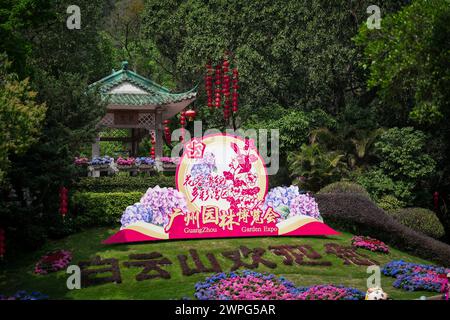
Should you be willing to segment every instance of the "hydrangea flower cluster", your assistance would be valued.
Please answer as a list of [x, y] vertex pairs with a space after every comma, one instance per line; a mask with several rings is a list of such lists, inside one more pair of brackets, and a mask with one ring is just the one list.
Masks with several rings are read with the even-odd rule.
[[394, 287], [403, 289], [409, 291], [413, 291], [422, 290], [434, 292], [443, 292], [448, 284], [446, 276], [450, 272], [450, 268], [447, 268], [429, 265], [410, 263], [405, 262], [402, 260], [394, 260], [385, 265], [382, 270], [384, 275], [395, 277], [396, 279], [393, 284]]
[[379, 240], [370, 237], [358, 236], [354, 236], [351, 240], [352, 246], [356, 248], [361, 248], [369, 250], [373, 252], [376, 252], [389, 253], [389, 249], [387, 245], [383, 242]]
[[43, 294], [39, 292], [35, 292], [27, 293], [26, 291], [22, 290], [17, 292], [13, 295], [12, 296], [0, 295], [0, 300], [44, 300], [48, 299], [48, 296]]
[[263, 208], [265, 211], [270, 206], [281, 216], [278, 221], [284, 220], [290, 217], [298, 215], [305, 215], [313, 217], [317, 219], [321, 219], [318, 205], [313, 197], [300, 191], [297, 186], [292, 186], [288, 187], [276, 187], [271, 189], [266, 196]]
[[314, 198], [308, 194], [300, 194], [291, 201], [290, 210], [289, 216], [306, 215], [317, 219], [321, 219], [319, 210], [318, 205]]
[[192, 167], [190, 173], [193, 178], [195, 178], [201, 176], [207, 176], [211, 174], [212, 172], [216, 172], [217, 170], [216, 164], [215, 161], [215, 155], [209, 152], [205, 152], [204, 156], [195, 163]]
[[102, 165], [107, 165], [113, 162], [113, 158], [112, 158], [108, 156], [103, 156], [105, 157], [94, 157], [89, 163], [89, 165], [97, 166]]
[[140, 202], [126, 208], [121, 218], [122, 228], [139, 221], [143, 221], [164, 227], [169, 221], [169, 214], [176, 208], [180, 209], [185, 213], [187, 210], [187, 205], [183, 194], [173, 188], [161, 188], [157, 186], [153, 188], [149, 188], [145, 194], [140, 200]]
[[301, 300], [364, 300], [365, 296], [365, 293], [355, 288], [347, 287], [340, 285], [331, 285], [318, 285], [307, 287], [302, 287], [298, 288], [300, 292], [298, 299]]
[[135, 163], [135, 158], [131, 157], [129, 158], [125, 158], [119, 157], [116, 162], [118, 164], [116, 165], [125, 166], [133, 166]]
[[140, 203], [135, 203], [135, 204], [127, 207], [122, 215], [121, 219], [121, 223], [122, 227], [126, 227], [127, 226], [135, 223], [139, 221], [150, 222], [151, 222], [152, 215], [152, 211], [146, 208]]
[[149, 157], [137, 157], [135, 160], [136, 164], [140, 166], [141, 165], [153, 165], [155, 164], [155, 160], [153, 158]]
[[42, 274], [43, 275], [47, 274], [51, 272], [55, 272], [66, 268], [69, 264], [72, 259], [72, 252], [65, 250], [55, 250], [57, 251], [50, 252], [40, 258], [40, 260], [36, 263], [34, 272], [38, 274]]
[[200, 300], [290, 300], [297, 299], [299, 292], [297, 288], [290, 282], [281, 277], [277, 278], [274, 274], [263, 274], [248, 270], [245, 270], [241, 272], [219, 273], [205, 279], [205, 281], [196, 283], [195, 288], [195, 297]]

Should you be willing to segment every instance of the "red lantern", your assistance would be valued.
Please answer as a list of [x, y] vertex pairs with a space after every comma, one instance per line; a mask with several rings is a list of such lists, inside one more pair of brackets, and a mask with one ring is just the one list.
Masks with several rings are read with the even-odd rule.
[[434, 208], [436, 212], [439, 208], [439, 192], [435, 191], [437, 192], [434, 192], [433, 196], [434, 204]]
[[0, 258], [3, 258], [5, 254], [5, 233], [4, 229], [0, 228]]
[[195, 119], [196, 115], [196, 111], [194, 110], [187, 110], [185, 114], [189, 121], [193, 121]]
[[68, 189], [63, 186], [64, 187], [61, 187], [59, 192], [60, 202], [60, 206], [59, 211], [63, 218], [64, 218], [68, 211]]

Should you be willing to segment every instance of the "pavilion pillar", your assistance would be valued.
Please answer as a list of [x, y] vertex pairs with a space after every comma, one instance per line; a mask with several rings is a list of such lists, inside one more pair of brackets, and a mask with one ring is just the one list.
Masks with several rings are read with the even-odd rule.
[[155, 121], [155, 140], [156, 144], [155, 149], [155, 154], [157, 158], [162, 157], [163, 153], [163, 135], [162, 116], [162, 112], [161, 108], [156, 110]]

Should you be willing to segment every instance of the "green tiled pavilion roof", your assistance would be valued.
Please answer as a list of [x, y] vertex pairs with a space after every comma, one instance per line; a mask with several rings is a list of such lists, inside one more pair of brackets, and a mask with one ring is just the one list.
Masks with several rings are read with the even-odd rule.
[[[98, 86], [100, 93], [103, 98], [107, 100], [109, 104], [126, 105], [138, 106], [141, 105], [161, 105], [178, 102], [196, 97], [196, 87], [186, 92], [180, 93], [173, 93], [168, 89], [136, 73], [129, 70], [127, 62], [123, 62], [121, 70], [114, 72], [110, 75], [90, 85], [90, 88]], [[141, 89], [146, 92], [141, 94], [137, 93], [110, 93], [111, 90], [125, 82], [127, 82]]]

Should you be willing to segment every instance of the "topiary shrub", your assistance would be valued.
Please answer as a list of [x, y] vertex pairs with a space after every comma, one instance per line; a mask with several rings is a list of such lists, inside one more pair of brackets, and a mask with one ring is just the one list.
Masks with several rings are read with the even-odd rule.
[[71, 211], [74, 216], [74, 222], [79, 227], [112, 226], [119, 224], [122, 214], [126, 207], [140, 201], [140, 199], [144, 193], [138, 192], [121, 192], [105, 193], [83, 192], [78, 192], [73, 195], [71, 203], [73, 207]]
[[161, 187], [175, 187], [175, 178], [172, 176], [167, 176], [162, 174], [158, 174], [153, 176], [136, 176], [134, 177], [126, 175], [118, 175], [110, 177], [97, 177], [99, 178], [88, 177], [82, 178], [75, 186], [75, 190], [83, 192], [144, 192], [149, 188], [158, 185]]
[[319, 191], [318, 194], [339, 193], [359, 194], [370, 199], [370, 195], [369, 194], [364, 187], [356, 183], [348, 181], [342, 181], [338, 182], [332, 183], [326, 186]]
[[423, 208], [406, 208], [402, 209], [397, 209], [388, 213], [396, 220], [402, 224], [416, 231], [420, 232], [436, 239], [442, 238], [445, 234], [444, 228], [436, 215], [433, 211]]
[[417, 232], [401, 224], [378, 207], [371, 201], [365, 197], [357, 194], [320, 194], [316, 196], [321, 214], [325, 222], [336, 229], [350, 232], [356, 234], [373, 237], [383, 241], [390, 245], [411, 253], [420, 257], [431, 260], [446, 266], [450, 266], [450, 246], [423, 234]]
[[405, 203], [399, 200], [394, 196], [390, 195], [386, 195], [381, 198], [377, 203], [378, 206], [382, 209], [387, 212], [394, 210], [396, 210], [404, 207]]

